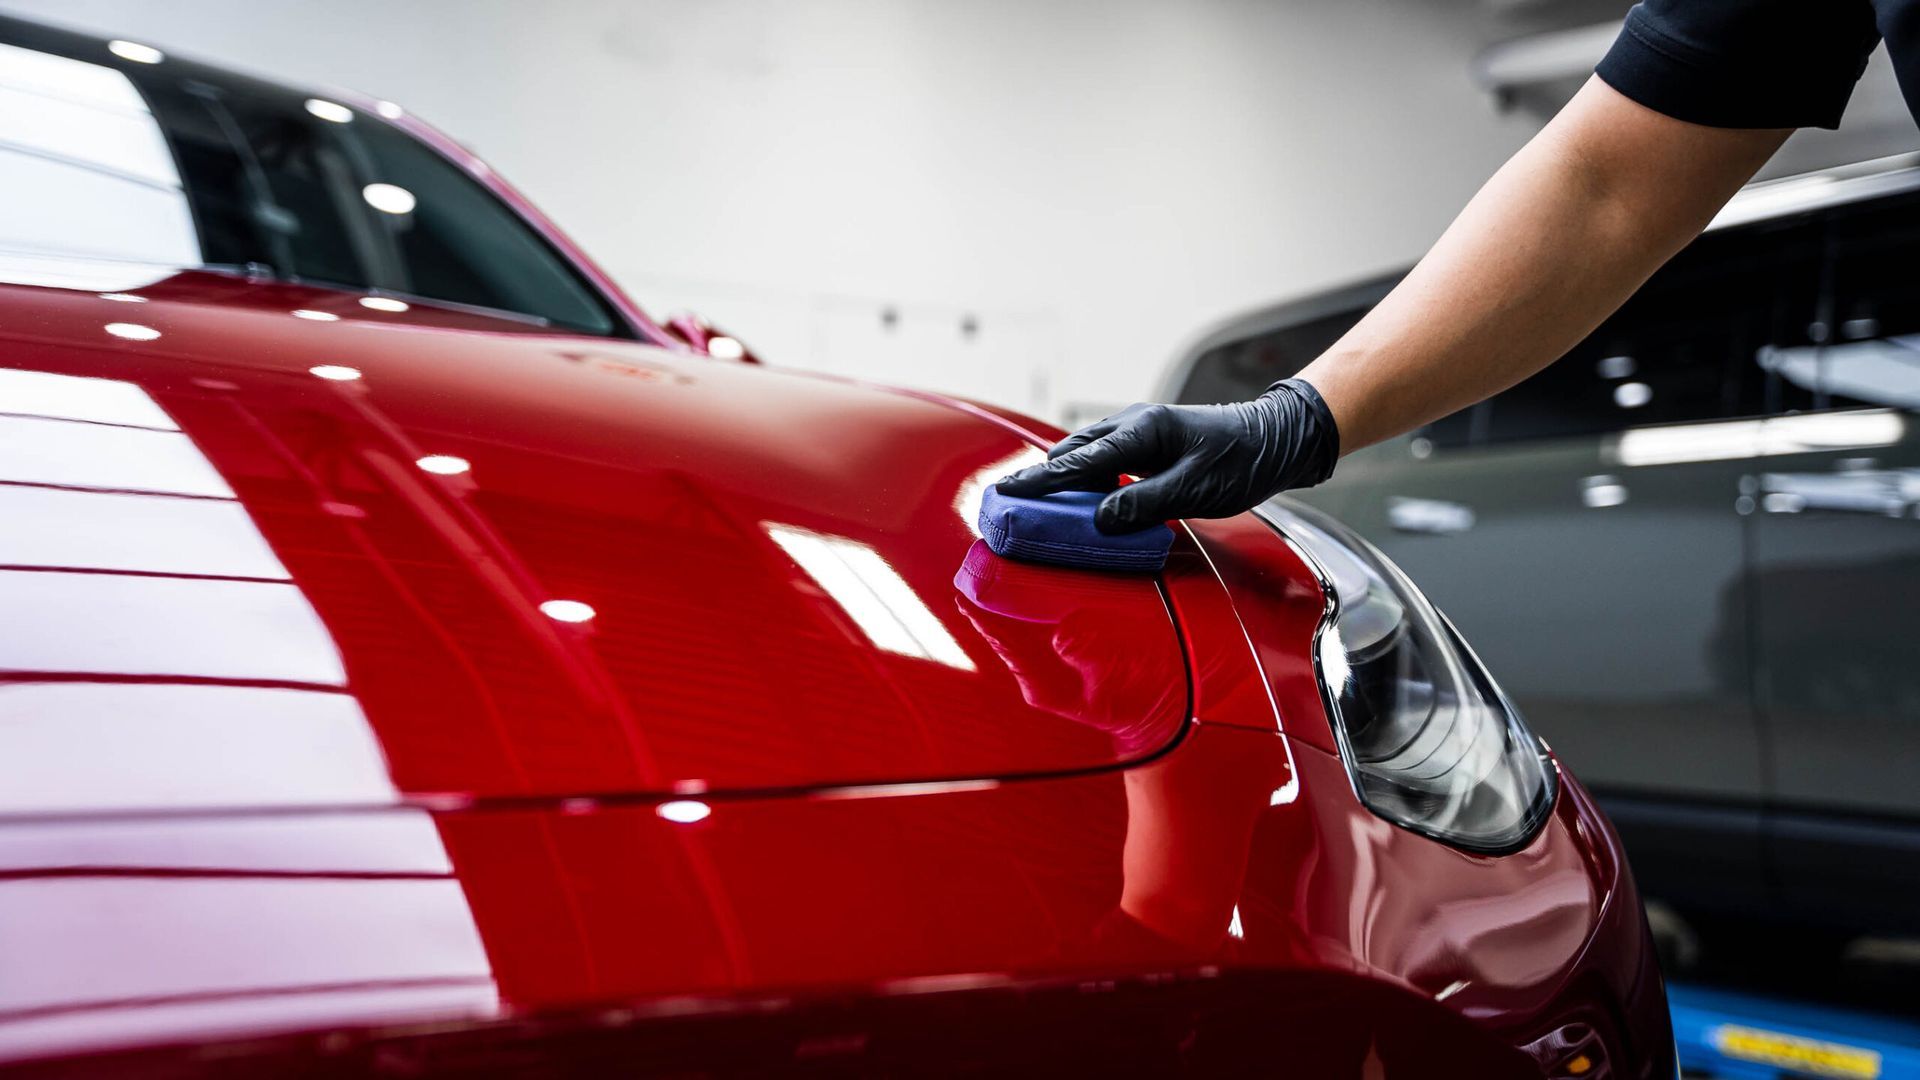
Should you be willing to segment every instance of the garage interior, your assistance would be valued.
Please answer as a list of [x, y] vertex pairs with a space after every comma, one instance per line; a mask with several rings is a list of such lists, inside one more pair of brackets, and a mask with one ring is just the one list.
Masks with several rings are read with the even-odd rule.
[[[347, 87], [397, 103], [458, 138], [536, 202], [657, 319], [691, 311], [770, 364], [958, 395], [1078, 428], [1138, 400], [1226, 400], [1224, 389], [1184, 382], [1218, 351], [1321, 317], [1297, 304], [1333, 295], [1362, 308], [1421, 255], [1486, 179], [1573, 95], [1616, 35], [1628, 4], [1614, 0], [1041, 0], [575, 0], [536, 6], [499, 0], [360, 0], [268, 5], [237, 0], [0, 0], [0, 11], [316, 85]], [[1726, 869], [1721, 796], [1705, 792], [1681, 811], [1598, 781], [1577, 753], [1570, 760], [1612, 815], [1641, 871], [1689, 1076], [1920, 1076], [1920, 877], [1909, 876], [1830, 921], [1809, 901], [1783, 922], [1770, 786], [1783, 772], [1763, 664], [1739, 669], [1737, 703], [1715, 722], [1742, 726], [1753, 745], [1758, 801], [1750, 816], [1757, 861]], [[1462, 497], [1371, 489], [1326, 498], [1420, 581], [1451, 573], [1550, 575], [1551, 567], [1501, 546], [1550, 535], [1577, 546], [1593, 513], [1652, 511], [1627, 462], [1559, 502], [1506, 506], [1504, 519]], [[1667, 661], [1693, 676], [1715, 661], [1692, 655], [1643, 660], [1626, 618], [1594, 617], [1610, 587], [1596, 578], [1563, 590], [1468, 600], [1428, 586], [1525, 707], [1562, 677], [1631, 685]], [[1920, 164], [1920, 143], [1883, 48], [1872, 58], [1839, 130], [1797, 133], [1756, 180], [1845, 184]], [[1728, 1023], [1875, 1050], [1875, 1071], [1757, 1071], [1715, 1051], [1708, 1033]], [[1562, 752], [1617, 738], [1594, 757], [1667, 756], [1665, 774], [1713, 773], [1711, 740], [1664, 734], [1647, 716], [1564, 736], [1529, 708], [1536, 729]], [[1797, 549], [1781, 540], [1773, 602], [1819, 607], [1912, 589], [1897, 552], [1824, 582], [1790, 581]], [[1799, 488], [1735, 486], [1751, 469], [1728, 467], [1724, 549], [1734, 563], [1770, 542], [1766, 524], [1809, 509]], [[1854, 807], [1839, 816], [1920, 854], [1920, 798], [1849, 805], [1845, 768], [1833, 765], [1806, 804]], [[1582, 658], [1582, 674], [1515, 677], [1499, 661], [1508, 641], [1545, 635]], [[1878, 729], [1903, 773], [1920, 766], [1920, 700], [1892, 690]], [[1652, 525], [1612, 553], [1623, 572], [1671, 557], [1685, 575], [1687, 538]], [[1357, 478], [1450, 450], [1439, 434], [1376, 446], [1350, 463]], [[1688, 893], [1688, 875], [1751, 874], [1747, 905]], [[1920, 495], [1875, 505], [1876, 525], [1920, 530]], [[1759, 600], [1716, 611], [1717, 633], [1758, 636]], [[1600, 355], [1580, 363], [1627, 363], [1609, 384], [1621, 410], [1636, 393], [1631, 357]], [[1897, 488], [1899, 462], [1848, 458]], [[1852, 834], [1805, 834], [1800, 843], [1844, 852]], [[1913, 652], [1892, 646], [1858, 663], [1905, 664]], [[1879, 626], [1919, 639], [1895, 611]], [[1850, 667], [1835, 680], [1878, 678]]]

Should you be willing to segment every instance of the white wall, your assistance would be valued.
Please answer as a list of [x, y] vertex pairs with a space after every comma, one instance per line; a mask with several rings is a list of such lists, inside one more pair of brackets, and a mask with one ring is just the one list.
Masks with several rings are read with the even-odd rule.
[[[6, 11], [125, 36], [280, 77], [353, 87], [393, 99], [468, 142], [552, 213], [652, 311], [693, 306], [773, 360], [966, 390], [1055, 416], [1146, 395], [1171, 354], [1204, 324], [1248, 306], [1413, 259], [1533, 125], [1523, 118], [1499, 119], [1467, 81], [1466, 60], [1478, 45], [1468, 0], [573, 0], [541, 4], [500, 0], [339, 0], [301, 4], [255, 0], [0, 0]], [[970, 313], [979, 327], [970, 343], [958, 327]], [[899, 313], [892, 332], [881, 327], [885, 307]]]

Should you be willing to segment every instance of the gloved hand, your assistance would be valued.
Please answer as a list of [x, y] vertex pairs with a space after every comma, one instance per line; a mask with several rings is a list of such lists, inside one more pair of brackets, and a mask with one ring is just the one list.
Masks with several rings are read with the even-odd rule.
[[[1136, 404], [1068, 436], [1049, 451], [1049, 460], [1002, 478], [997, 485], [1004, 494], [1029, 497], [1064, 490], [1112, 490], [1096, 510], [1095, 526], [1108, 533], [1132, 532], [1170, 519], [1226, 517], [1250, 509], [1280, 491], [1319, 484], [1330, 475], [1340, 450], [1335, 421], [1317, 390], [1300, 379], [1276, 381], [1253, 401], [1221, 405]], [[1122, 473], [1145, 478], [1113, 491]]]

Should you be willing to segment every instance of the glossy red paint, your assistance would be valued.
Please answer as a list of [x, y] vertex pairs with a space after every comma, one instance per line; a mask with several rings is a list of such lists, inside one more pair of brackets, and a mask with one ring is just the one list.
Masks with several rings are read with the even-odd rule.
[[[431, 303], [372, 311], [354, 294], [196, 272], [159, 271], [88, 291], [34, 282], [32, 266], [0, 266], [0, 808], [0, 1058], [59, 1071], [350, 1071], [371, 1061], [427, 1073], [537, 1059], [588, 1071], [608, 1053], [733, 1070], [822, 1061], [881, 1072], [920, 1053], [954, 1062], [955, 1025], [1022, 1064], [1123, 1062], [1358, 1075], [1370, 1046], [1389, 1075], [1495, 1075], [1560, 1065], [1578, 1048], [1619, 1078], [1671, 1075], [1664, 1002], [1637, 897], [1613, 833], [1571, 775], [1542, 834], [1510, 857], [1471, 856], [1386, 823], [1358, 803], [1339, 758], [1309, 657], [1325, 598], [1298, 556], [1253, 518], [1188, 525], [1162, 575], [1105, 576], [1003, 563], [978, 545], [971, 523], [980, 490], [1058, 432], [1004, 409], [695, 357], [589, 268], [643, 341], [577, 337]], [[405, 117], [400, 119], [529, 217], [576, 261], [579, 252], [471, 155]], [[762, 1057], [702, 1058], [716, 1040]]]
[[[867, 987], [948, 975], [1268, 968], [1355, 973], [1455, 1007], [1517, 1047], [1581, 1023], [1601, 1030], [1620, 1067], [1660, 1058], [1659, 990], [1631, 885], [1609, 830], [1573, 782], [1543, 836], [1509, 858], [1473, 858], [1391, 826], [1360, 807], [1330, 748], [1305, 652], [1324, 602], [1298, 558], [1258, 523], [1198, 524], [1157, 580], [1004, 565], [975, 545], [967, 514], [980, 486], [1032, 451], [1003, 421], [906, 395], [541, 332], [420, 304], [407, 313], [362, 312], [336, 294], [188, 273], [149, 286], [137, 316], [161, 336], [127, 341], [102, 330], [126, 309], [85, 292], [0, 287], [10, 411], [1, 495], [54, 538], [0, 570], [20, 632], [0, 638], [0, 712], [36, 734], [34, 782], [6, 787], [0, 926], [34, 928], [0, 971], [0, 1054], [33, 1055], [220, 1033], [545, 1013], [672, 995]], [[577, 625], [541, 613], [546, 599], [582, 600], [596, 613]], [[429, 454], [466, 464], [447, 476], [421, 469]], [[290, 317], [291, 309], [336, 309], [333, 324]]]
[[[178, 433], [14, 418], [15, 438], [58, 441], [63, 457], [100, 455], [27, 482], [160, 491], [144, 501], [197, 528], [169, 491], [192, 476], [115, 476], [118, 443], [148, 444], [224, 481], [272, 552], [233, 574], [212, 549], [191, 560], [193, 574], [294, 581], [179, 584], [92, 571], [152, 568], [136, 543], [86, 564], [28, 570], [34, 605], [104, 604], [123, 610], [121, 632], [74, 626], [0, 652], [0, 662], [22, 673], [76, 680], [156, 674], [349, 694], [378, 737], [399, 790], [479, 798], [752, 790], [1067, 772], [1148, 756], [1172, 741], [1186, 716], [1178, 637], [1153, 580], [1114, 578], [1102, 593], [1101, 664], [1131, 671], [1141, 692], [1111, 692], [1099, 722], [1062, 712], [1064, 693], [1034, 692], [1039, 677], [1088, 678], [1034, 661], [1014, 675], [1006, 650], [1050, 657], [1048, 642], [996, 643], [963, 614], [953, 572], [972, 537], [970, 499], [1028, 448], [1009, 432], [932, 403], [789, 374], [767, 373], [629, 346], [527, 333], [473, 334], [475, 316], [429, 309], [316, 323], [287, 313], [343, 307], [314, 291], [262, 285], [245, 305], [230, 299], [244, 284], [201, 273], [155, 285], [138, 314], [160, 337], [125, 343], [102, 331], [125, 307], [84, 293], [35, 296], [36, 310], [71, 327], [18, 334], [9, 350], [78, 399], [105, 390], [148, 397]], [[225, 611], [208, 654], [128, 659], [123, 640], [177, 620], [176, 604], [240, 605], [278, 590], [285, 612]], [[586, 605], [590, 620], [564, 623], [544, 613], [551, 600]], [[320, 378], [312, 369], [343, 366], [357, 378]], [[1118, 744], [1101, 727], [1118, 721], [1131, 733]], [[35, 505], [64, 502], [38, 487]], [[163, 805], [193, 805], [190, 790]]]

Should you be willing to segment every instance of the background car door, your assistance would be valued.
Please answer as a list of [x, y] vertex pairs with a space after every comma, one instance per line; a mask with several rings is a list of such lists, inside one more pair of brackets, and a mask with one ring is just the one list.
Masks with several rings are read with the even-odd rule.
[[1777, 296], [1788, 276], [1807, 276], [1814, 250], [1804, 231], [1769, 229], [1710, 235], [1656, 276], [1622, 311], [1555, 365], [1467, 414], [1348, 462], [1348, 482], [1359, 485], [1343, 510], [1448, 612], [1541, 734], [1606, 802], [1644, 877], [1654, 878], [1671, 900], [1761, 889], [1759, 830], [1763, 754], [1750, 692], [1744, 521], [1735, 506], [1760, 421], [1738, 417], [1757, 410], [1758, 358], [1772, 338]]
[[1817, 910], [1847, 909], [1865, 925], [1920, 924], [1911, 891], [1920, 886], [1920, 550], [1920, 358], [1920, 202], [1910, 194], [1833, 211], [1826, 222], [1826, 270], [1820, 287], [1806, 291], [1793, 322], [1800, 336], [1771, 355], [1772, 392], [1784, 410], [1767, 424], [1753, 510], [1753, 585], [1758, 610], [1756, 691], [1772, 740], [1772, 844], [1782, 896]]

